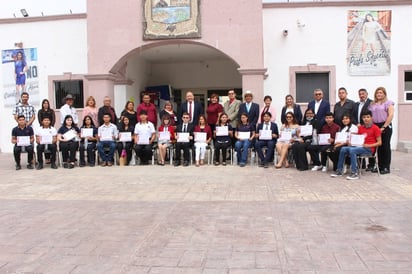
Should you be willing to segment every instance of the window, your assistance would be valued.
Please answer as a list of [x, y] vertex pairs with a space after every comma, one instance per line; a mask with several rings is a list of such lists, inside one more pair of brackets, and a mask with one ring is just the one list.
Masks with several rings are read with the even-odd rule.
[[309, 102], [313, 100], [313, 91], [318, 88], [322, 89], [323, 93], [323, 99], [329, 101], [329, 73], [296, 73], [296, 102]]
[[404, 97], [406, 102], [412, 102], [412, 71], [405, 71], [405, 97]]
[[76, 108], [83, 108], [84, 106], [83, 80], [68, 80], [66, 81], [54, 81], [54, 88], [55, 100], [56, 108], [60, 108], [65, 104], [64, 99], [66, 95], [70, 94], [74, 97], [74, 101], [73, 106]]

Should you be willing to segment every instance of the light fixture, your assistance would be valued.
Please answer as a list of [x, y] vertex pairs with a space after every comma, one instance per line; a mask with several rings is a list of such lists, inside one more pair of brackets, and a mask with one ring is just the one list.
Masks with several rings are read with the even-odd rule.
[[284, 37], [288, 36], [288, 30], [286, 29], [284, 30], [283, 31], [283, 36], [286, 36]]
[[28, 17], [29, 16], [26, 10], [27, 9], [22, 9], [20, 10], [23, 16], [24, 17]]

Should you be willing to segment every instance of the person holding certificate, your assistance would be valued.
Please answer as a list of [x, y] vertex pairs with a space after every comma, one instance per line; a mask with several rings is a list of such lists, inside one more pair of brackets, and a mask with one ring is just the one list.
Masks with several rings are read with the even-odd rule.
[[274, 166], [277, 168], [281, 168], [283, 164], [287, 169], [290, 164], [287, 158], [289, 150], [294, 142], [298, 140], [299, 136], [299, 123], [296, 118], [293, 112], [288, 112], [285, 117], [287, 121], [282, 125], [279, 138], [278, 138], [276, 146], [277, 153], [279, 154], [279, 158], [278, 163]]
[[373, 155], [378, 147], [382, 144], [381, 135], [381, 131], [378, 126], [373, 123], [372, 118], [372, 112], [368, 110], [362, 113], [362, 117], [364, 124], [359, 127], [358, 136], [362, 136], [364, 140], [363, 145], [359, 146], [353, 146], [352, 137], [347, 146], [345, 146], [340, 150], [339, 157], [336, 172], [330, 176], [335, 177], [342, 176], [343, 166], [346, 155], [350, 155], [351, 164], [351, 168], [352, 174], [345, 179], [352, 180], [359, 179], [358, 173], [357, 156], [360, 155]]
[[181, 158], [181, 151], [183, 148], [183, 157], [184, 159], [183, 166], [188, 166], [190, 157], [190, 148], [192, 147], [193, 135], [194, 128], [193, 124], [189, 122], [190, 118], [189, 113], [185, 112], [181, 116], [182, 123], [176, 127], [175, 138], [176, 138], [175, 151], [176, 154], [174, 166], [179, 166]]
[[83, 119], [83, 124], [80, 130], [80, 138], [81, 136], [79, 149], [80, 155], [80, 162], [79, 166], [83, 168], [86, 164], [85, 157], [85, 151], [87, 151], [87, 161], [90, 167], [96, 166], [95, 165], [96, 158], [95, 155], [98, 131], [94, 123], [93, 117], [89, 115], [85, 115]]
[[[327, 150], [327, 154], [332, 161], [333, 163], [333, 171], [336, 171], [340, 151], [343, 146], [347, 146], [349, 142], [350, 133], [351, 134], [357, 134], [358, 132], [358, 126], [357, 126], [353, 123], [352, 122], [352, 117], [349, 113], [345, 113], [343, 116], [342, 121], [342, 125], [344, 126], [341, 130], [341, 131], [336, 133], [335, 137], [334, 146], [328, 152]], [[346, 157], [345, 161], [348, 166], [350, 163]]]
[[[112, 113], [108, 112], [104, 113], [102, 117], [103, 121], [102, 125], [98, 129], [98, 141], [97, 147], [100, 157], [102, 160], [101, 166], [112, 166], [114, 161], [114, 154], [116, 146], [116, 140], [118, 136], [118, 131], [116, 125], [111, 122], [113, 117]], [[109, 151], [105, 152], [105, 147], [107, 147]]]
[[28, 154], [27, 163], [28, 161], [27, 168], [30, 169], [34, 169], [32, 164], [33, 160], [33, 155], [34, 151], [33, 146], [34, 138], [34, 134], [33, 130], [31, 126], [26, 126], [26, 120], [24, 115], [18, 115], [17, 117], [18, 125], [12, 129], [12, 134], [11, 142], [15, 145], [13, 150], [14, 154], [15, 164], [16, 171], [21, 169], [20, 161], [22, 152], [26, 150]]
[[75, 167], [75, 160], [76, 152], [79, 146], [78, 137], [79, 132], [80, 134], [80, 129], [74, 125], [73, 118], [71, 115], [68, 115], [64, 118], [62, 126], [59, 129], [57, 139], [59, 142], [59, 148], [62, 153], [63, 167], [71, 169]]
[[52, 119], [50, 116], [44, 115], [46, 116], [42, 116], [41, 126], [36, 129], [37, 154], [38, 163], [35, 169], [39, 170], [43, 168], [43, 152], [48, 151], [50, 156], [51, 166], [52, 169], [57, 169], [56, 161], [56, 157], [57, 145], [56, 146], [57, 138], [57, 130], [51, 125]]
[[135, 144], [135, 148], [136, 156], [140, 158], [140, 165], [148, 165], [153, 153], [152, 150], [152, 145], [156, 137], [156, 131], [153, 123], [148, 120], [148, 114], [146, 110], [141, 110], [139, 116], [139, 121], [136, 125], [134, 131]]
[[[327, 112], [325, 115], [325, 123], [322, 127], [318, 136], [318, 144], [313, 144], [308, 147], [308, 150], [311, 156], [312, 161], [314, 165], [312, 171], [322, 170], [322, 172], [327, 172], [327, 168], [326, 164], [327, 160], [327, 151], [331, 149], [332, 145], [334, 142], [336, 133], [340, 130], [340, 126], [334, 122], [334, 114], [331, 112]], [[319, 158], [319, 152], [321, 155], [321, 161]]]
[[245, 112], [240, 115], [240, 122], [237, 128], [235, 133], [235, 137], [237, 140], [235, 144], [235, 148], [237, 153], [238, 165], [243, 168], [246, 164], [248, 155], [248, 150], [252, 145], [255, 136], [254, 131], [255, 133], [255, 128], [253, 124], [250, 124], [248, 120], [248, 116]]
[[175, 133], [173, 123], [174, 125], [174, 118], [173, 118], [168, 114], [164, 114], [161, 118], [161, 124], [158, 130], [158, 141], [159, 159], [160, 159], [158, 163], [159, 165], [164, 166], [168, 146], [170, 146], [174, 141]]
[[300, 136], [298, 142], [294, 142], [292, 146], [292, 152], [295, 163], [296, 168], [300, 171], [308, 170], [309, 166], [307, 158], [307, 148], [311, 145], [313, 138], [313, 132], [319, 130], [319, 123], [313, 109], [308, 108], [305, 112], [303, 121], [300, 127]]
[[215, 138], [215, 165], [219, 165], [220, 163], [220, 150], [222, 153], [222, 157], [223, 161], [221, 162], [223, 166], [226, 166], [226, 154], [227, 150], [231, 145], [231, 140], [233, 136], [233, 129], [231, 125], [228, 121], [229, 121], [229, 117], [226, 113], [222, 113], [220, 116], [219, 121], [215, 128], [214, 134]]
[[203, 114], [199, 116], [199, 120], [198, 125], [195, 126], [194, 131], [194, 138], [195, 144], [194, 142], [195, 150], [195, 156], [196, 166], [202, 165], [204, 164], [204, 160], [206, 149], [210, 142], [212, 137], [212, 131], [210, 127], [206, 122], [206, 118]]
[[121, 116], [121, 120], [118, 127], [119, 135], [119, 139], [117, 143], [117, 149], [119, 157], [121, 157], [125, 153], [124, 157], [126, 157], [126, 160], [125, 165], [129, 165], [130, 161], [131, 161], [132, 157], [133, 142], [132, 137], [134, 133], [134, 126], [130, 124], [130, 120], [128, 116], [124, 115], [125, 116]]
[[[258, 141], [256, 141], [255, 146], [256, 151], [260, 160], [259, 167], [268, 168], [268, 164], [273, 158], [274, 149], [279, 134], [277, 125], [273, 122], [270, 121], [272, 116], [270, 112], [263, 113], [263, 122], [258, 124], [256, 131], [256, 134]], [[263, 149], [265, 146], [267, 149], [264, 156]]]

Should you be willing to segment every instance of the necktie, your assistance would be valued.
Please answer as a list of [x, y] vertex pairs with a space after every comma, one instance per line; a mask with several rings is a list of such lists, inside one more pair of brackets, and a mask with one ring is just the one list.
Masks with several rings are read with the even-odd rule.
[[247, 112], [249, 112], [250, 108], [250, 104], [248, 103], [246, 104]]
[[265, 130], [266, 130], [270, 129], [268, 128], [268, 124], [265, 125]]
[[183, 130], [183, 132], [186, 132], [186, 125], [184, 125]]
[[192, 103], [190, 100], [189, 105], [189, 113], [190, 121], [192, 121]]

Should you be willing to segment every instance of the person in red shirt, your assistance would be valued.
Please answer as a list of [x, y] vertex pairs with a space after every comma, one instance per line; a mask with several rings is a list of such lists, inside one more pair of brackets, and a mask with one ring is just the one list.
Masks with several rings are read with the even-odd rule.
[[223, 108], [221, 104], [219, 104], [219, 99], [217, 94], [212, 94], [210, 97], [210, 102], [207, 109], [207, 123], [211, 128], [212, 132], [214, 132], [215, 128], [218, 123], [220, 115], [223, 113]]
[[149, 121], [153, 124], [156, 129], [157, 127], [157, 113], [156, 106], [152, 103], [150, 101], [150, 95], [146, 94], [144, 94], [142, 99], [142, 103], [137, 107], [136, 113], [137, 117], [137, 121], [140, 122], [140, 113], [143, 109], [144, 110], [147, 112], [148, 117], [148, 121]]
[[346, 155], [349, 155], [351, 160], [351, 166], [352, 174], [346, 178], [349, 180], [359, 179], [358, 174], [357, 155], [373, 155], [378, 147], [382, 144], [381, 137], [381, 130], [372, 121], [372, 113], [369, 109], [362, 114], [362, 119], [364, 124], [359, 126], [358, 134], [364, 135], [365, 137], [363, 146], [351, 146], [350, 142], [347, 146], [342, 148], [339, 154], [339, 158], [336, 173], [330, 176], [335, 177], [342, 176], [343, 165]]

